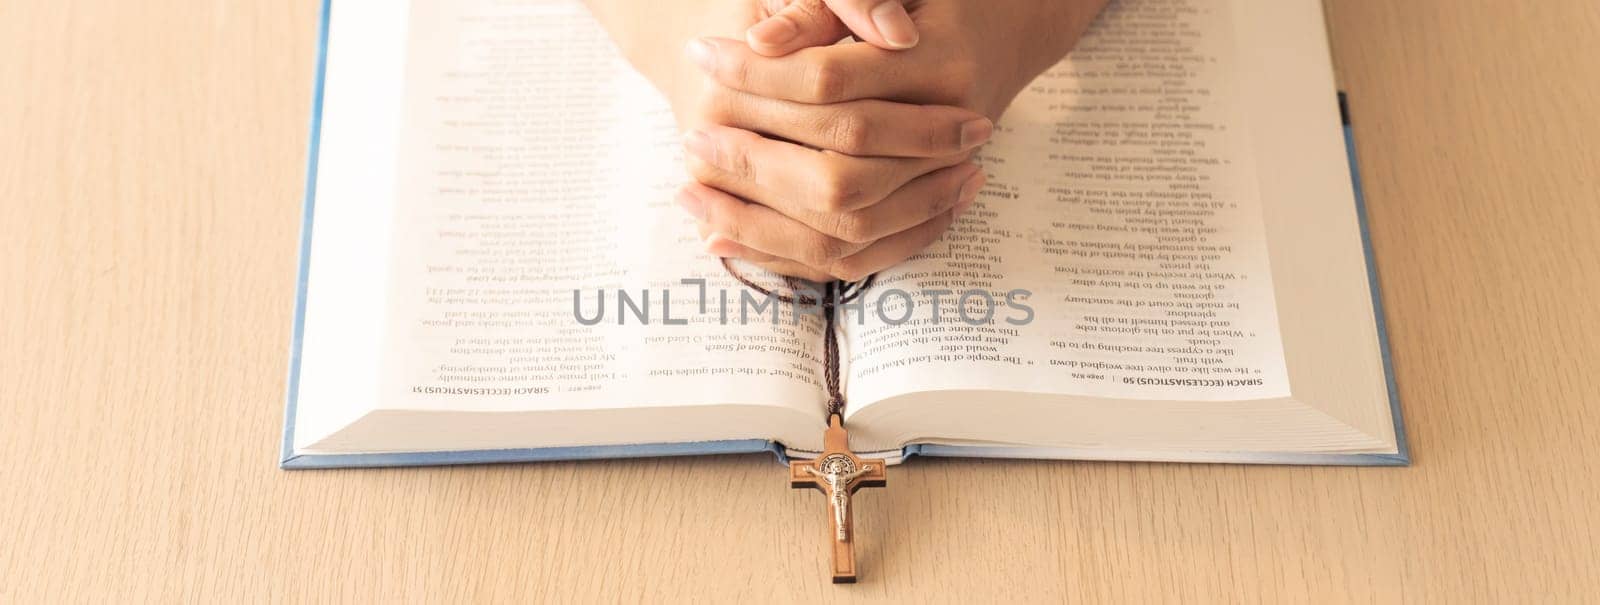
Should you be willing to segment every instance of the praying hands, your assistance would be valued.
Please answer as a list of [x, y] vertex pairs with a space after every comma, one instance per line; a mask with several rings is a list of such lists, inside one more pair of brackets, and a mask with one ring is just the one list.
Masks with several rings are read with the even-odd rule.
[[[986, 178], [971, 156], [994, 132], [993, 122], [1030, 81], [1067, 54], [1107, 0], [715, 0], [589, 0], [590, 6], [629, 61], [666, 94], [683, 134], [687, 167], [695, 181], [679, 191], [677, 202], [695, 218], [709, 253], [746, 261], [775, 272], [815, 280], [856, 280], [901, 262], [937, 240], [953, 221], [972, 206]], [[849, 35], [860, 41], [834, 44]]]

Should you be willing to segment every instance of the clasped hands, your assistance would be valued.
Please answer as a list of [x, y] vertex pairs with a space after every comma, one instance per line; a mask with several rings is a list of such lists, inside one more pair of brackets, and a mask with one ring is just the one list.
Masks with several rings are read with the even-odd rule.
[[[1105, 0], [896, 0], [700, 0], [699, 14], [650, 13], [649, 9], [616, 11], [615, 0], [591, 0], [591, 6], [634, 64], [666, 93], [684, 135], [685, 159], [694, 181], [679, 190], [676, 202], [695, 218], [708, 252], [810, 280], [856, 280], [899, 263], [938, 239], [959, 215], [971, 209], [986, 178], [972, 156], [994, 133], [994, 120], [1031, 79], [1065, 55]], [[660, 45], [682, 38], [682, 51], [664, 56]], [[738, 38], [702, 34], [733, 29]], [[834, 43], [852, 34], [858, 42]]]

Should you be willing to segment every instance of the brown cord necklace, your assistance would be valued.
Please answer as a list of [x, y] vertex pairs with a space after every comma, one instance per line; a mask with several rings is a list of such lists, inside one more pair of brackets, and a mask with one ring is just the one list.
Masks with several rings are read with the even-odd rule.
[[856, 567], [853, 549], [851, 495], [861, 487], [885, 487], [887, 477], [885, 460], [859, 458], [850, 449], [842, 415], [846, 403], [841, 387], [841, 366], [837, 315], [839, 306], [855, 301], [874, 283], [875, 275], [858, 282], [832, 281], [822, 284], [821, 298], [806, 294], [800, 279], [785, 276], [784, 281], [792, 293], [775, 292], [752, 281], [735, 269], [727, 258], [722, 258], [723, 268], [739, 282], [763, 295], [791, 305], [820, 306], [824, 319], [824, 371], [827, 394], [828, 425], [824, 432], [822, 452], [815, 459], [790, 461], [789, 472], [791, 488], [816, 488], [828, 496], [831, 526], [828, 537], [832, 553], [832, 578], [834, 583], [852, 583], [856, 581]]

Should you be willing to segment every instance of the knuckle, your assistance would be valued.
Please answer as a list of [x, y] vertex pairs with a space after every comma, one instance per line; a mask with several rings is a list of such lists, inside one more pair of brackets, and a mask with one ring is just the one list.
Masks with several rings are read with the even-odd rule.
[[862, 155], [870, 138], [871, 128], [867, 119], [858, 111], [838, 111], [829, 116], [823, 128], [833, 150], [850, 155]]
[[807, 67], [803, 73], [804, 83], [802, 89], [807, 97], [806, 101], [814, 103], [830, 103], [842, 100], [849, 85], [849, 74], [837, 63], [831, 60], [820, 60]]
[[822, 21], [833, 18], [833, 13], [823, 0], [792, 0], [787, 6], [808, 23]]
[[856, 179], [841, 171], [829, 170], [819, 175], [816, 181], [817, 191], [816, 197], [821, 210], [827, 212], [843, 212], [855, 207], [861, 200], [863, 196], [860, 186]]
[[750, 137], [756, 135], [743, 133], [721, 137], [725, 145], [718, 146], [725, 150], [719, 153], [719, 162], [722, 169], [741, 181], [754, 182], [758, 180], [758, 163], [753, 161], [750, 156]]
[[939, 112], [939, 113], [930, 112], [925, 118], [918, 121], [920, 132], [920, 142], [925, 153], [932, 155], [952, 153], [960, 150], [961, 146], [960, 135], [960, 127], [952, 117], [950, 113]]
[[739, 89], [746, 89], [751, 79], [751, 64], [744, 52], [732, 52], [724, 51], [719, 54], [717, 70], [721, 80], [729, 86]]
[[873, 234], [873, 225], [871, 220], [865, 213], [858, 211], [832, 213], [830, 220], [830, 233], [834, 236], [847, 242], [860, 244], [871, 241]]
[[807, 257], [803, 260], [807, 264], [817, 267], [828, 267], [838, 260], [844, 257], [848, 249], [848, 243], [833, 237], [818, 233], [811, 237], [806, 251]]
[[957, 147], [950, 144], [950, 137], [945, 133], [945, 129], [938, 128], [928, 121], [922, 121], [920, 141], [923, 151], [936, 153]]

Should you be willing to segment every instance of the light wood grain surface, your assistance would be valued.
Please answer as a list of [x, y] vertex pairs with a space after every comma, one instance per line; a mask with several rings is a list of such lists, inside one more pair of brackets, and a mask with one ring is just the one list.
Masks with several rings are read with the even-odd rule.
[[0, 0], [0, 531], [0, 602], [74, 601], [491, 600], [852, 600], [1487, 601], [1516, 598], [1591, 599], [1600, 588], [1600, 480], [1600, 151], [1600, 5], [1591, 0], [1330, 0], [1328, 10], [1341, 85], [1350, 92], [1398, 379], [1416, 462], [1411, 468], [1288, 468], [1206, 465], [918, 460], [860, 499], [862, 584], [839, 587], [826, 583], [820, 497], [786, 487], [783, 468], [763, 456], [289, 473], [276, 469], [318, 8], [311, 0]]

